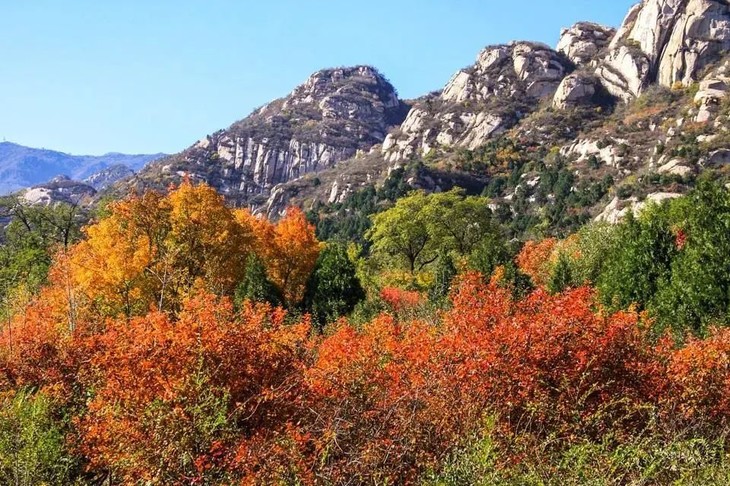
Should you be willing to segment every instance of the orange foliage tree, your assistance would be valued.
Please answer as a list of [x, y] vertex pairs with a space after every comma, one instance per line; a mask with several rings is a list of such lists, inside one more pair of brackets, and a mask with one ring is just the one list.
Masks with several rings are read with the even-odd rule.
[[526, 242], [516, 259], [519, 268], [522, 272], [530, 277], [535, 285], [539, 287], [547, 286], [550, 276], [551, 263], [558, 240], [553, 238], [549, 238], [538, 242], [532, 241]]
[[[316, 237], [314, 227], [306, 220], [306, 216], [299, 208], [289, 207], [285, 216], [274, 225], [262, 220], [251, 223], [258, 240], [257, 246], [266, 264], [268, 276], [272, 282], [280, 291], [288, 305], [297, 305], [302, 301], [306, 288], [306, 283], [314, 268], [322, 246]], [[247, 217], [245, 213], [239, 213], [238, 217], [239, 221], [251, 221], [251, 217]]]
[[284, 313], [263, 305], [248, 305], [236, 316], [228, 300], [202, 294], [186, 302], [178, 318], [155, 312], [147, 316], [117, 323], [101, 337], [99, 350], [92, 359], [86, 385], [96, 391], [86, 413], [78, 422], [83, 450], [92, 468], [109, 471], [126, 483], [145, 481], [163, 484], [186, 484], [216, 480], [224, 482], [234, 468], [236, 449], [243, 449], [286, 430], [287, 421], [296, 419], [299, 391], [302, 345], [309, 331], [308, 321], [289, 326], [284, 323]]

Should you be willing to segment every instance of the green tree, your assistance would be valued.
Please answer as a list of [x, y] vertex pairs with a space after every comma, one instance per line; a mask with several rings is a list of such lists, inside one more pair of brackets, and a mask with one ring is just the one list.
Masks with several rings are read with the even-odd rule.
[[653, 309], [659, 318], [660, 325], [673, 327], [678, 334], [683, 334], [687, 329], [701, 335], [709, 323], [727, 323], [730, 316], [730, 273], [727, 266], [730, 261], [730, 195], [724, 187], [710, 182], [702, 182], [697, 189], [684, 198], [673, 202], [671, 208], [674, 225], [677, 255], [672, 263], [670, 276], [663, 281]]
[[347, 249], [343, 244], [335, 243], [329, 243], [319, 255], [315, 268], [307, 284], [307, 292], [305, 296], [305, 309], [310, 312], [320, 329], [327, 323], [350, 313], [360, 301], [365, 298], [365, 293], [356, 274], [356, 267], [349, 257]]
[[234, 299], [236, 303], [240, 305], [243, 301], [248, 300], [255, 302], [267, 302], [275, 306], [282, 305], [283, 300], [281, 294], [273, 283], [268, 279], [266, 268], [262, 260], [259, 256], [252, 252], [247, 258], [245, 271], [243, 279], [237, 286]]
[[496, 268], [509, 262], [511, 258], [510, 252], [507, 247], [506, 243], [500, 234], [497, 231], [485, 234], [480, 242], [475, 247], [469, 255], [468, 262], [470, 268], [479, 272], [487, 279], [491, 276]]
[[427, 204], [423, 209], [430, 232], [439, 243], [442, 249], [452, 250], [461, 255], [468, 255], [486, 236], [491, 235], [494, 231], [491, 211], [488, 204], [488, 199], [466, 195], [463, 189], [456, 188], [448, 192], [433, 194], [427, 197]]
[[375, 253], [390, 257], [407, 268], [410, 273], [414, 274], [437, 259], [439, 247], [429, 226], [426, 212], [422, 210], [428, 204], [428, 197], [422, 192], [414, 192], [409, 196], [399, 199], [391, 209], [372, 216], [373, 226], [367, 234], [368, 238], [373, 244], [372, 248]]
[[548, 290], [552, 293], [559, 293], [568, 288], [575, 286], [572, 264], [568, 256], [563, 253], [560, 253], [557, 261], [552, 271], [548, 285]]
[[78, 204], [58, 203], [49, 206], [31, 205], [16, 197], [0, 198], [0, 314], [8, 313], [8, 306], [15, 292], [21, 288], [29, 292], [35, 292], [46, 280], [53, 254], [60, 249], [66, 249], [80, 238], [82, 225], [87, 221], [88, 215]]
[[462, 189], [455, 189], [449, 192], [426, 195], [422, 192], [415, 192], [404, 198], [399, 199], [391, 209], [373, 216], [373, 226], [367, 236], [372, 241], [374, 253], [389, 256], [401, 264], [413, 274], [422, 270], [428, 265], [436, 261], [441, 252], [450, 252], [462, 256], [468, 256], [485, 240], [496, 240], [500, 228], [492, 221], [492, 214], [486, 198], [466, 196]]
[[640, 218], [635, 218], [630, 214], [618, 227], [615, 242], [608, 252], [604, 269], [598, 280], [599, 296], [604, 303], [614, 308], [626, 308], [635, 303], [643, 310], [650, 304], [663, 280], [669, 277], [672, 260], [676, 253], [675, 238], [671, 230], [667, 215], [666, 207], [655, 206], [644, 211]]
[[430, 289], [429, 294], [431, 301], [438, 303], [442, 302], [448, 295], [450, 291], [452, 282], [457, 274], [457, 270], [454, 264], [453, 258], [447, 253], [442, 253], [436, 262], [434, 274], [435, 277], [434, 282]]
[[595, 285], [604, 269], [608, 256], [617, 243], [619, 230], [617, 226], [602, 222], [597, 222], [584, 226], [578, 233], [578, 243], [579, 257], [571, 261], [574, 280], [579, 285], [587, 284]]

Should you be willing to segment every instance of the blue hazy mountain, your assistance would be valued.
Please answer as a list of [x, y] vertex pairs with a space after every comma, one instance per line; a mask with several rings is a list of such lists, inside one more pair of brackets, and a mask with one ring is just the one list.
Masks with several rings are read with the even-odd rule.
[[112, 167], [125, 166], [136, 173], [148, 163], [161, 157], [166, 154], [137, 154], [133, 155], [117, 153], [109, 153], [97, 156], [73, 155], [52, 150], [31, 148], [9, 142], [1, 142], [0, 147], [0, 195], [7, 194], [28, 187], [44, 183], [60, 175], [64, 175], [74, 180], [84, 180]]

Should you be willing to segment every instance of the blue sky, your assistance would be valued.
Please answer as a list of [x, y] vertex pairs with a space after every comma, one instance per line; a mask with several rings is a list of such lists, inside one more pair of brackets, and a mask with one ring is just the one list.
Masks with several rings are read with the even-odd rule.
[[457, 69], [472, 63], [482, 46], [518, 39], [542, 41], [555, 46], [561, 28], [583, 19], [617, 26], [635, 0], [369, 0], [268, 0], [264, 2], [221, 0], [0, 0], [0, 139], [80, 154], [98, 154], [110, 151], [134, 153], [177, 152], [206, 134], [227, 126], [268, 101], [283, 96], [317, 70], [325, 67], [361, 64], [373, 64], [391, 80], [403, 98], [416, 97], [441, 87]]

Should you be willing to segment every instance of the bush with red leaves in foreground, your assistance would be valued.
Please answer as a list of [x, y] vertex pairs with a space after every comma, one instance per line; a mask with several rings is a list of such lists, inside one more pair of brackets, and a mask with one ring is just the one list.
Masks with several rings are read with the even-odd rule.
[[[690, 427], [700, 421], [715, 432], [725, 427], [730, 411], [728, 396], [730, 351], [728, 331], [718, 331], [705, 341], [693, 340], [679, 348], [665, 340], [656, 345], [648, 338], [642, 317], [634, 312], [607, 313], [597, 304], [593, 290], [584, 287], [553, 296], [540, 290], [517, 302], [508, 289], [485, 283], [479, 274], [466, 274], [454, 285], [451, 308], [429, 323], [383, 314], [358, 329], [342, 320], [326, 337], [311, 334], [307, 318], [291, 323], [283, 311], [264, 305], [245, 304], [236, 312], [228, 300], [201, 292], [186, 301], [178, 315], [155, 312], [131, 319], [119, 318], [90, 324], [79, 321], [73, 330], [57, 324], [63, 321], [61, 310], [35, 303], [0, 335], [0, 386], [4, 395], [29, 390], [51, 396], [60, 416], [71, 416], [66, 429], [68, 448], [84, 466], [86, 477], [124, 483], [179, 484], [416, 484], [427, 471], [438, 471], [450, 455], [482, 431], [487, 417], [494, 421], [493, 438], [502, 445], [501, 463], [517, 464], [527, 456], [513, 444], [535, 444], [540, 450], [640, 436], [651, 425]], [[391, 305], [411, 303], [399, 293]]]

